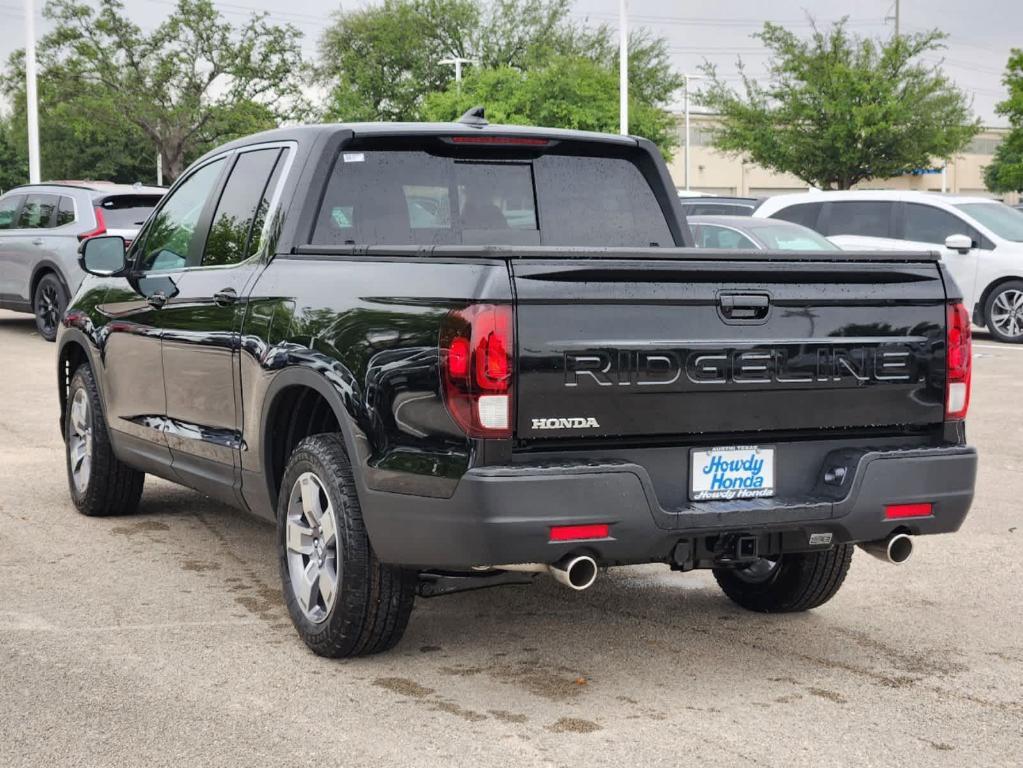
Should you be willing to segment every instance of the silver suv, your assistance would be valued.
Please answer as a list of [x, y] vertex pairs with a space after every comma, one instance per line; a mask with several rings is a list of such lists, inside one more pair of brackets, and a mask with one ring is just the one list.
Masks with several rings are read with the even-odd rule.
[[78, 264], [78, 248], [82, 240], [102, 234], [119, 235], [130, 241], [165, 192], [163, 188], [116, 184], [105, 182], [62, 182], [17, 186], [0, 197], [0, 308], [35, 314], [38, 331], [48, 341], [54, 340], [61, 317], [70, 297], [77, 291], [84, 275]]

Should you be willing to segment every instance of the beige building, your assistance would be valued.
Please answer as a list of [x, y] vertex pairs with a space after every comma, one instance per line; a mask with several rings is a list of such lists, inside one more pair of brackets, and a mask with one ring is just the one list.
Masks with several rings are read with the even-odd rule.
[[[807, 190], [806, 183], [791, 175], [776, 173], [762, 167], [716, 151], [711, 145], [712, 131], [717, 119], [715, 115], [693, 114], [691, 118], [692, 154], [690, 160], [690, 188], [695, 191], [717, 194], [760, 197]], [[998, 197], [985, 189], [982, 170], [990, 162], [996, 147], [1008, 131], [1003, 128], [986, 128], [974, 138], [966, 149], [951, 160], [944, 171], [905, 175], [889, 179], [875, 179], [859, 184], [857, 188], [932, 191]], [[685, 189], [685, 134], [684, 119], [678, 118], [679, 145], [670, 166], [672, 176], [678, 189]], [[1003, 196], [1007, 202], [1018, 203], [1018, 195]]]

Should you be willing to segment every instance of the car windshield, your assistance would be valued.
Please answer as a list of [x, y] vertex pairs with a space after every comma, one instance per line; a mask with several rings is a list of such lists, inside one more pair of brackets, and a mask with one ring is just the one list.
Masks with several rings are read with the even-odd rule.
[[1017, 242], [1023, 242], [1023, 212], [1011, 208], [1001, 203], [966, 203], [955, 206], [998, 236], [1006, 240]]
[[780, 224], [773, 224], [762, 226], [748, 226], [748, 231], [761, 241], [771, 250], [796, 251], [827, 251], [840, 250], [837, 246], [819, 234], [807, 228], [800, 226], [787, 226]]

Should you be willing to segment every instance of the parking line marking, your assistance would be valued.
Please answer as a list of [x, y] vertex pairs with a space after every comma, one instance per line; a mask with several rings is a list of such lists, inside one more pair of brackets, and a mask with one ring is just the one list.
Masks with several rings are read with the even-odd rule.
[[997, 345], [974, 344], [973, 347], [980, 349], [1004, 350], [1009, 351], [1014, 351], [1018, 352], [1023, 351], [1023, 346]]

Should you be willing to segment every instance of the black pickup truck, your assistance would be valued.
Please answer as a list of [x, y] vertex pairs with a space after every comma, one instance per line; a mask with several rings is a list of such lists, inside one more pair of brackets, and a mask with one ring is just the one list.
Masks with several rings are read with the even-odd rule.
[[90, 275], [64, 316], [58, 342], [60, 407], [71, 496], [87, 515], [128, 514], [138, 507], [146, 472], [180, 483], [275, 522], [284, 597], [299, 634], [318, 655], [343, 656], [384, 651], [401, 639], [415, 598], [530, 580], [543, 571], [574, 590], [587, 589], [606, 566], [662, 562], [679, 571], [709, 567], [730, 599], [754, 611], [801, 611], [825, 603], [844, 581], [855, 543], [892, 562], [908, 558], [914, 536], [956, 531], [972, 503], [977, 458], [963, 431], [970, 386], [970, 323], [953, 284], [933, 254], [695, 250], [664, 162], [651, 143], [632, 137], [501, 126], [470, 116], [457, 123], [320, 125], [277, 130], [230, 143], [198, 160], [171, 189], [128, 250], [116, 236], [86, 240], [80, 260]]

